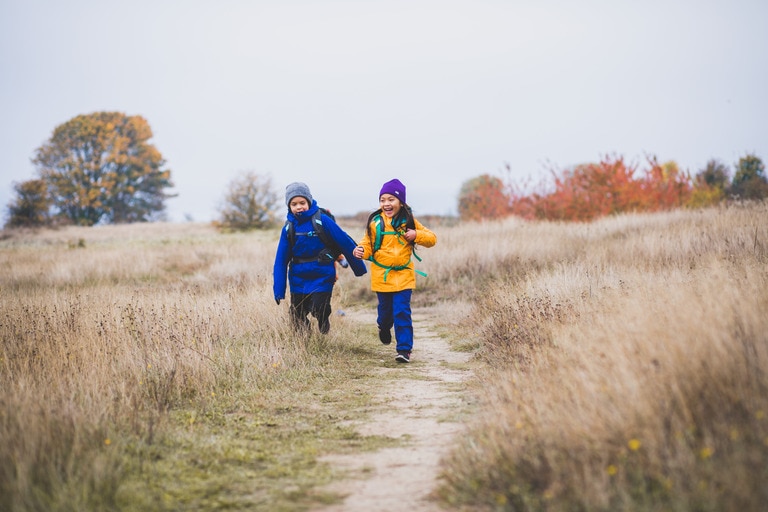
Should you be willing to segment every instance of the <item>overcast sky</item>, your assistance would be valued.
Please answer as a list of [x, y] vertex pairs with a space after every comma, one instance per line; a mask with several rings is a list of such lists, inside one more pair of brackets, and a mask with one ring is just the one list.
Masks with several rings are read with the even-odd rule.
[[730, 166], [749, 152], [768, 162], [768, 1], [764, 0], [313, 0], [0, 0], [0, 205], [4, 215], [14, 194], [12, 184], [36, 177], [30, 159], [57, 126], [78, 115], [106, 110], [144, 116], [154, 132], [153, 142], [165, 158], [179, 197], [167, 201], [170, 221], [212, 221], [228, 183], [244, 170], [270, 176], [281, 195], [290, 181], [306, 181], [319, 203], [337, 213], [349, 214], [377, 209], [380, 184], [396, 176], [407, 185], [407, 198], [417, 214], [454, 214], [461, 183], [484, 173], [499, 175], [508, 163], [516, 180], [541, 179], [550, 168], [561, 169], [616, 154], [641, 164], [649, 154], [695, 173], [713, 157]]

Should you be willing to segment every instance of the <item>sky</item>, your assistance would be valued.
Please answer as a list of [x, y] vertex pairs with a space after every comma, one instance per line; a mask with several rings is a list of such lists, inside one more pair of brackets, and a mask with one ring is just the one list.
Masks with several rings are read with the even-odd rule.
[[228, 185], [245, 171], [269, 177], [281, 197], [288, 182], [305, 181], [320, 205], [342, 215], [377, 209], [380, 185], [395, 177], [407, 186], [407, 200], [416, 215], [455, 215], [461, 184], [484, 173], [507, 178], [516, 183], [539, 182], [556, 171], [615, 155], [641, 166], [650, 155], [695, 174], [714, 158], [733, 168], [739, 158], [752, 153], [768, 163], [768, 1], [762, 0], [111, 0], [0, 0], [0, 203], [5, 221], [16, 183], [37, 177], [31, 159], [57, 126], [81, 114], [113, 110], [146, 118], [172, 177], [174, 197], [166, 202], [169, 221], [214, 221]]

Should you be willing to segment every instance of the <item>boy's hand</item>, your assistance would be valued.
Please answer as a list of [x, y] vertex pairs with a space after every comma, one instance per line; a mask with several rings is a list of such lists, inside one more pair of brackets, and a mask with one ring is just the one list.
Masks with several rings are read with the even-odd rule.
[[409, 229], [405, 231], [404, 237], [407, 241], [412, 242], [415, 240], [417, 234], [415, 230], [413, 229]]
[[362, 259], [364, 252], [364, 250], [362, 246], [358, 246], [353, 250], [353, 254], [356, 258], [361, 259]]

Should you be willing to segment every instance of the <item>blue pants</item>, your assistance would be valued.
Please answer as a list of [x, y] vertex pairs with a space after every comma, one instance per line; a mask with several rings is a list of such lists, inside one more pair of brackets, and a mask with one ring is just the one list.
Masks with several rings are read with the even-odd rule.
[[395, 338], [397, 343], [396, 350], [401, 351], [411, 351], [413, 346], [413, 331], [410, 302], [412, 293], [411, 288], [396, 292], [377, 292], [378, 302], [378, 306], [377, 310], [378, 314], [377, 321], [379, 328], [383, 330], [390, 330], [394, 324], [394, 330]]

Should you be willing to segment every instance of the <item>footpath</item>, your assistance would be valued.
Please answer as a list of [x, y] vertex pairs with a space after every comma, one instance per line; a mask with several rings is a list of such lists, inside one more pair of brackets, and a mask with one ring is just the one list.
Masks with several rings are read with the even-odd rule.
[[[462, 412], [466, 410], [466, 381], [472, 376], [468, 364], [472, 354], [452, 351], [448, 343], [434, 332], [434, 320], [429, 310], [414, 309], [413, 318], [415, 343], [412, 362], [408, 364], [394, 364], [394, 344], [381, 348], [382, 364], [377, 377], [378, 389], [374, 402], [384, 404], [363, 423], [354, 426], [362, 436], [386, 436], [399, 440], [397, 447], [347, 455], [336, 455], [322, 459], [348, 475], [348, 479], [335, 482], [324, 489], [346, 496], [343, 503], [317, 508], [315, 512], [389, 512], [405, 510], [412, 512], [438, 512], [443, 510], [430, 496], [438, 484], [441, 458], [448, 454], [454, 440], [464, 427]], [[349, 320], [375, 324], [375, 311], [347, 311]]]

